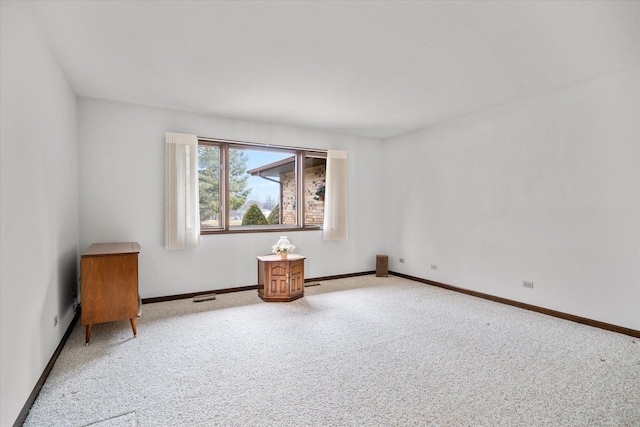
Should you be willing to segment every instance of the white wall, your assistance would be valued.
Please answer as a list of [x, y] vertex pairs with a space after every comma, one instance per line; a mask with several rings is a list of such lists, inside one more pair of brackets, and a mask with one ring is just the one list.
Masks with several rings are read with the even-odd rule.
[[[73, 318], [73, 295], [76, 291], [78, 244], [77, 130], [75, 96], [46, 42], [40, 33], [28, 4], [2, 1], [1, 6], [0, 66], [1, 162], [1, 247], [0, 251], [1, 357], [1, 380], [0, 425], [5, 426], [13, 424]], [[57, 314], [60, 323], [54, 328], [54, 318]]]
[[287, 232], [287, 236], [297, 247], [297, 252], [307, 256], [305, 276], [314, 277], [366, 271], [375, 269], [375, 254], [382, 250], [383, 198], [380, 190], [382, 186], [382, 142], [376, 139], [334, 134], [285, 126], [265, 124], [79, 97], [78, 108], [79, 131], [80, 217], [80, 244], [82, 251], [93, 242], [138, 241], [142, 248], [139, 258], [140, 294], [144, 298], [252, 285], [257, 284], [257, 265], [255, 256], [268, 254], [281, 233], [203, 235], [198, 249], [182, 251], [165, 251], [164, 246], [164, 192], [165, 132], [172, 131], [226, 139], [314, 148], [347, 150], [349, 158], [349, 241], [323, 241], [321, 231]]
[[[385, 141], [386, 179], [385, 193], [390, 196], [386, 217], [390, 219], [385, 238], [389, 248], [391, 270], [639, 330], [640, 321], [640, 70], [636, 69], [514, 104], [457, 119]], [[534, 281], [534, 289], [522, 288], [523, 280]], [[399, 257], [405, 257], [405, 264], [398, 263]]]

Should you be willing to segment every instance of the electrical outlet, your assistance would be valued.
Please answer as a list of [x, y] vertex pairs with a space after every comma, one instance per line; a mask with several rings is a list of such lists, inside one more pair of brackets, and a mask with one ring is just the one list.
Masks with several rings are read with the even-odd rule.
[[533, 289], [534, 285], [534, 283], [530, 281], [523, 281], [523, 287]]
[[431, 264], [431, 269], [433, 270], [437, 270], [437, 265]]
[[404, 258], [399, 258], [399, 262], [402, 263], [406, 262], [405, 261]]
[[57, 327], [58, 322], [58, 318], [57, 314], [54, 318], [54, 327]]

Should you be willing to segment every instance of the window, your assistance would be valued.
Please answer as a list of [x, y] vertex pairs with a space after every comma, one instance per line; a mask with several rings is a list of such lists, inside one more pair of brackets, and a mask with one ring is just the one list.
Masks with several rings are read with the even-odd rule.
[[277, 148], [254, 144], [200, 139], [198, 149], [198, 162], [201, 234], [227, 232], [268, 231], [289, 229], [320, 229], [323, 223], [324, 209], [324, 189], [326, 166], [326, 153], [317, 151], [292, 148]]

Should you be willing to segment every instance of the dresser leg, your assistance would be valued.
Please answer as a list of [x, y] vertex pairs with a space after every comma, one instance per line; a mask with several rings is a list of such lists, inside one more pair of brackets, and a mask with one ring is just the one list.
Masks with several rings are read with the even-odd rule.
[[136, 322], [135, 318], [131, 318], [130, 320], [134, 336], [135, 337], [137, 337], [137, 333]]
[[85, 346], [88, 346], [89, 344], [92, 329], [92, 325], [87, 325], [86, 328], [86, 339]]

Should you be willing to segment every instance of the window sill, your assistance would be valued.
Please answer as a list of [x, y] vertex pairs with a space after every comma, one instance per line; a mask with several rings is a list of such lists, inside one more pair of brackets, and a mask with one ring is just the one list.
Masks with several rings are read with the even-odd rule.
[[241, 226], [239, 227], [234, 227], [227, 230], [221, 229], [201, 229], [200, 235], [227, 234], [261, 233], [289, 232], [308, 231], [322, 231], [322, 226], [289, 227], [262, 228], [261, 226]]

